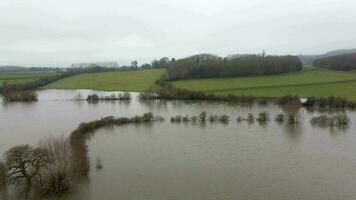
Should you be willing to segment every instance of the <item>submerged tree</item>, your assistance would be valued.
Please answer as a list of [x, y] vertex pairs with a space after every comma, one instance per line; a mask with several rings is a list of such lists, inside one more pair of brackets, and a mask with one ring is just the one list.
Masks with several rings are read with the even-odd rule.
[[7, 175], [9, 183], [14, 183], [20, 180], [24, 180], [26, 184], [26, 191], [29, 192], [32, 186], [33, 179], [39, 172], [43, 168], [49, 163], [50, 159], [49, 153], [46, 149], [38, 148], [34, 148], [28, 145], [20, 145], [16, 146], [5, 152], [4, 156], [5, 158], [5, 165], [7, 169]]
[[73, 167], [72, 163], [74, 159], [70, 142], [69, 138], [67, 138], [63, 137], [51, 137], [41, 141], [39, 145], [42, 149], [46, 149], [49, 153], [51, 157], [51, 160], [43, 170], [41, 170], [36, 178], [36, 189], [42, 194], [59, 194], [69, 189], [70, 184], [73, 172]]
[[5, 187], [6, 181], [6, 168], [4, 163], [0, 162], [0, 189], [3, 187]]

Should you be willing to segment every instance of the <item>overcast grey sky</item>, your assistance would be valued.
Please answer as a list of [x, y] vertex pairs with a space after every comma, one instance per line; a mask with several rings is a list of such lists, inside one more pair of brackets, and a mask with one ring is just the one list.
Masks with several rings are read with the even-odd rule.
[[134, 59], [141, 61], [149, 60], [165, 56], [178, 58], [200, 53], [211, 53], [223, 56], [238, 53], [258, 53], [265, 49], [268, 54], [302, 54], [322, 53], [326, 51], [343, 48], [356, 48], [356, 0], [350, 0], [125, 0], [0, 0], [0, 65], [24, 65], [28, 66], [43, 65], [67, 65], [77, 62], [106, 61], [117, 61], [121, 64], [125, 64]]

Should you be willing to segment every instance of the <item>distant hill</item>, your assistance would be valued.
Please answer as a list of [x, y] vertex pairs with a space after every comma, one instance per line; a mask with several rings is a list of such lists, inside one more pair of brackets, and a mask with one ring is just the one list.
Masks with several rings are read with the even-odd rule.
[[342, 55], [347, 54], [351, 54], [356, 53], [356, 49], [341, 49], [339, 50], [331, 51], [324, 54], [318, 56], [318, 58], [324, 58], [329, 57]]
[[324, 54], [318, 55], [299, 55], [300, 61], [301, 59], [302, 64], [313, 64], [314, 61], [318, 59], [330, 57], [337, 56], [341, 55], [350, 54], [356, 53], [356, 49], [338, 49], [340, 50], [336, 50], [328, 52]]
[[24, 71], [28, 70], [28, 68], [20, 66], [0, 66], [0, 72], [13, 72], [20, 71]]
[[314, 60], [314, 66], [318, 67], [331, 69], [336, 70], [345, 70], [343, 71], [351, 70], [355, 70], [356, 68], [356, 53], [344, 53], [340, 55], [338, 55], [330, 56], [322, 58], [317, 58], [319, 59]]

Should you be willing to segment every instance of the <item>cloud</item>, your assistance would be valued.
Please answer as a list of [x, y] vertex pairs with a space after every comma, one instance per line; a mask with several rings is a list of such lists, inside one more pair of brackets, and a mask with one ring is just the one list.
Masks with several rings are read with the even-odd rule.
[[149, 61], [155, 58], [166, 56], [178, 58], [204, 52], [224, 55], [236, 53], [257, 53], [264, 49], [271, 54], [322, 53], [329, 50], [341, 48], [356, 48], [356, 41], [354, 37], [356, 33], [356, 2], [352, 0], [248, 0], [133, 0], [129, 1], [117, 0], [58, 0], [0, 0], [0, 65], [13, 64], [36, 66], [37, 65], [64, 65], [69, 66], [71, 62], [82, 62], [100, 60], [131, 60], [140, 58]]

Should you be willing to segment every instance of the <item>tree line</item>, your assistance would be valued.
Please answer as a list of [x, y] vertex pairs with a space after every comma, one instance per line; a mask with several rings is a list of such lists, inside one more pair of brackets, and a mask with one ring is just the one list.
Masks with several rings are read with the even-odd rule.
[[313, 62], [314, 66], [322, 68], [326, 68], [336, 70], [351, 70], [356, 69], [356, 53], [352, 53], [354, 54], [347, 54], [329, 57], [318, 59]]
[[194, 78], [202, 78], [225, 77], [257, 75], [271, 75], [275, 74], [293, 72], [302, 70], [302, 65], [298, 56], [276, 56], [254, 55], [229, 56], [224, 58], [210, 54], [200, 54], [185, 58], [176, 60], [169, 65], [167, 69], [167, 80], [174, 80]]

